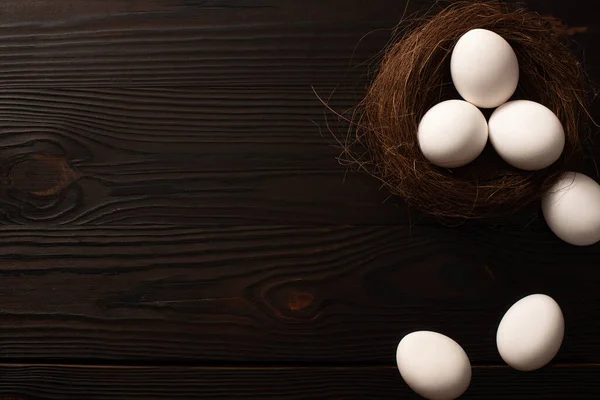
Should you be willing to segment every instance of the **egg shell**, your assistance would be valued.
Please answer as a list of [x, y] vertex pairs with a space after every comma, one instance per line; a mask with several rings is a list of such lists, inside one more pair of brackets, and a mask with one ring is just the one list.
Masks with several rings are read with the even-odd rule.
[[428, 331], [416, 331], [405, 336], [398, 345], [396, 356], [398, 368], [403, 379], [418, 395], [430, 400], [452, 400], [457, 398], [467, 390], [471, 379], [471, 366], [467, 355], [460, 345], [450, 338], [439, 333]]
[[460, 100], [449, 100], [437, 104], [427, 111], [419, 123], [418, 132], [418, 139], [421, 152], [430, 162], [441, 167], [452, 168], [463, 166], [469, 163], [479, 156], [487, 143], [488, 135], [488, 127], [485, 117], [478, 108], [467, 102]]
[[499, 35], [491, 31], [483, 29], [473, 29], [461, 36], [455, 45], [452, 52], [450, 65], [452, 80], [458, 92], [464, 99], [481, 108], [494, 108], [506, 102], [514, 93], [518, 85], [519, 77], [519, 67], [516, 55], [509, 43]]
[[510, 366], [521, 371], [531, 371], [542, 367], [550, 362], [558, 352], [562, 343], [564, 335], [564, 317], [559, 305], [549, 296], [542, 294], [532, 294], [516, 302], [505, 314], [498, 327], [496, 340], [499, 353], [503, 360]]
[[573, 245], [584, 246], [595, 244], [600, 241], [600, 185], [591, 178], [581, 173], [573, 172], [568, 172], [542, 197], [542, 209], [545, 220], [553, 232], [562, 240]]
[[488, 122], [490, 141], [498, 154], [509, 164], [517, 168], [525, 170], [539, 170], [549, 166], [559, 159], [563, 151], [565, 143], [565, 137], [564, 130], [560, 121], [556, 115], [546, 107], [536, 102], [525, 100], [516, 100], [505, 103], [493, 112]]

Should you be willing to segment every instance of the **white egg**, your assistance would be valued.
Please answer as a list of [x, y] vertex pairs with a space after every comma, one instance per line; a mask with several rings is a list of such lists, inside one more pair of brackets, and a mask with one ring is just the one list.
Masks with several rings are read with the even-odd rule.
[[469, 386], [471, 378], [471, 367], [470, 362], [465, 352], [459, 344], [450, 338], [439, 333], [428, 331], [417, 331], [407, 335], [399, 342], [396, 355], [398, 368], [403, 379], [416, 393], [429, 400], [453, 400], [463, 394]]
[[591, 245], [600, 241], [600, 185], [591, 178], [581, 173], [568, 172], [545, 194], [542, 200], [542, 208], [545, 219], [552, 231], [561, 239], [571, 244], [581, 246]]
[[539, 170], [549, 166], [559, 159], [565, 144], [565, 135], [561, 122], [553, 112], [541, 104], [526, 100], [516, 100], [505, 103], [494, 111], [489, 120], [489, 133], [490, 141], [498, 154], [510, 165], [525, 170]]
[[506, 102], [513, 94], [517, 87], [519, 79], [519, 67], [516, 55], [508, 42], [499, 35], [491, 31], [483, 29], [475, 29], [469, 31], [459, 38], [452, 52], [450, 66], [453, 83], [460, 95], [466, 100], [479, 107], [486, 108], [494, 108]]
[[439, 103], [428, 110], [419, 123], [418, 132], [418, 139], [420, 148], [424, 156], [432, 163], [439, 166], [449, 168], [464, 166], [478, 157], [486, 145], [488, 136], [488, 127], [485, 117], [478, 108], [467, 102], [460, 100], [449, 100]]
[[499, 325], [497, 332], [497, 346], [501, 357], [509, 366], [522, 371], [531, 371], [542, 367], [551, 361], [559, 351], [564, 335], [564, 318], [560, 307], [551, 297], [541, 294], [533, 294], [518, 301], [506, 312]]

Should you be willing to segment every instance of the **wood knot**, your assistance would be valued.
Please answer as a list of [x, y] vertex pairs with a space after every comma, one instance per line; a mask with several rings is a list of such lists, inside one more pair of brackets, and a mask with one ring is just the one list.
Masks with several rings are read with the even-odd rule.
[[71, 167], [65, 158], [56, 156], [40, 154], [33, 154], [26, 158], [18, 160], [9, 170], [8, 175], [10, 186], [22, 192], [37, 196], [52, 196], [57, 194], [78, 178], [77, 174]]
[[314, 297], [311, 293], [303, 292], [291, 292], [289, 296], [288, 304], [291, 311], [298, 311], [304, 309], [308, 307], [313, 303]]

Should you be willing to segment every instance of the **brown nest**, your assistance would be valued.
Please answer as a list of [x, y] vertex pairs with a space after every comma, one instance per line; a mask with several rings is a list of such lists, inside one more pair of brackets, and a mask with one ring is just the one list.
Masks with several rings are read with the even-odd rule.
[[[564, 43], [555, 22], [534, 13], [495, 2], [456, 2], [428, 19], [415, 20], [415, 25], [387, 50], [379, 70], [364, 99], [353, 112], [356, 142], [346, 148], [345, 159], [364, 167], [381, 181], [390, 191], [421, 211], [443, 218], [475, 219], [505, 216], [540, 200], [541, 195], [580, 157], [584, 140], [585, 125], [588, 120], [586, 79], [578, 61]], [[477, 28], [489, 29], [499, 34], [511, 44], [519, 60], [520, 72], [519, 86], [514, 98], [523, 98], [539, 102], [553, 111], [562, 122], [566, 136], [566, 145], [561, 158], [550, 167], [539, 171], [521, 171], [506, 164], [488, 147], [476, 161], [464, 167], [451, 170], [437, 167], [429, 163], [420, 152], [417, 137], [418, 123], [426, 111], [438, 102], [450, 98], [460, 98], [453, 88], [449, 72], [449, 57], [455, 43], [465, 32]], [[362, 154], [357, 148], [367, 149]]]

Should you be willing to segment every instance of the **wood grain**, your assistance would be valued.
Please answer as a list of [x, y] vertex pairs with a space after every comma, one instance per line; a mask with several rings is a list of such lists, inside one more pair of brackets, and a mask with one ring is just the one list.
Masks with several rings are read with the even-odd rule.
[[[0, 87], [19, 86], [50, 87], [85, 86], [187, 86], [192, 84], [249, 86], [264, 85], [303, 86], [355, 82], [365, 74], [365, 68], [351, 68], [371, 59], [383, 48], [394, 26], [405, 16], [429, 9], [433, 2], [429, 0], [414, 0], [408, 1], [382, 0], [369, 7], [359, 0], [307, 0], [300, 3], [274, 0], [119, 0], [107, 1], [53, 0], [38, 1], [4, 0], [0, 6]], [[564, 1], [535, 0], [527, 2], [533, 10], [566, 18], [567, 22], [576, 26], [593, 23], [594, 3], [586, 0]], [[600, 33], [593, 28], [582, 42], [592, 48]], [[590, 52], [590, 65], [598, 65], [598, 52]]]
[[66, 360], [76, 359], [189, 361], [194, 362], [224, 361], [339, 362], [393, 363], [395, 346], [403, 335], [415, 329], [435, 329], [451, 336], [464, 346], [474, 363], [500, 363], [494, 340], [496, 327], [504, 311], [523, 295], [539, 292], [554, 296], [566, 313], [567, 335], [558, 362], [600, 362], [596, 333], [600, 330], [600, 297], [597, 290], [599, 246], [581, 249], [561, 243], [543, 227], [535, 224], [528, 228], [500, 227], [494, 230], [465, 227], [458, 229], [422, 225], [411, 227], [344, 227], [340, 226], [296, 227], [243, 226], [214, 228], [138, 227], [32, 229], [4, 227], [0, 232], [0, 327], [0, 352], [5, 359]]
[[[286, 223], [355, 223], [378, 224], [407, 222], [410, 214], [397, 201], [383, 205], [387, 195], [374, 179], [359, 173], [345, 178], [345, 170], [334, 160], [341, 150], [334, 147], [332, 137], [313, 122], [312, 118], [323, 119], [323, 108], [310, 88], [299, 89], [253, 88], [249, 89], [169, 88], [101, 89], [13, 89], [0, 95], [0, 222], [7, 224], [61, 225], [68, 224], [169, 224], [190, 225]], [[337, 103], [350, 108], [352, 92], [345, 91], [345, 100]]]
[[[300, 3], [284, 3], [272, 0], [225, 0], [203, 1], [176, 0], [142, 1], [92, 1], [89, 7], [79, 0], [25, 1], [10, 0], [2, 3], [0, 16], [0, 86], [63, 86], [134, 85], [138, 86], [207, 84], [212, 85], [302, 85], [331, 84], [331, 77], [337, 82], [349, 68], [350, 57], [358, 65], [380, 50], [382, 35], [377, 41], [365, 40], [363, 50], [353, 54], [356, 45], [366, 33], [382, 29], [389, 32], [403, 14], [406, 6], [403, 2], [387, 0], [374, 7], [366, 7], [358, 0], [344, 2], [311, 0]], [[427, 1], [411, 1], [408, 11], [415, 11]], [[362, 74], [361, 70], [349, 70], [346, 79], [355, 79]]]
[[[1, 400], [106, 399], [204, 399], [208, 400], [237, 399], [278, 399], [285, 398], [295, 400], [340, 399], [356, 400], [379, 399], [419, 399], [402, 381], [395, 367], [333, 368], [308, 367], [304, 368], [285, 367], [259, 368], [203, 368], [181, 367], [104, 367], [61, 365], [0, 365], [0, 393], [4, 394]], [[530, 373], [519, 373], [506, 367], [474, 368], [472, 385], [461, 399], [484, 399], [496, 400], [512, 399], [597, 399], [600, 394], [600, 384], [597, 378], [600, 366], [560, 366]]]

